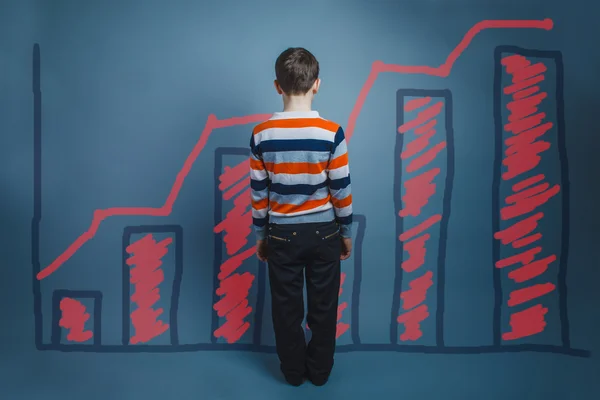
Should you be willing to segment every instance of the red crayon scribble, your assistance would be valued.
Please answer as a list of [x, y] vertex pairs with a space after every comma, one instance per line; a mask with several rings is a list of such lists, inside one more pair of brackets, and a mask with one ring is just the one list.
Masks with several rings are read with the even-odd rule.
[[398, 132], [403, 134], [423, 124], [436, 117], [441, 111], [443, 107], [444, 103], [443, 102], [439, 102], [435, 104], [418, 113], [416, 118], [405, 123], [398, 128]]
[[408, 259], [402, 262], [401, 268], [406, 272], [412, 272], [414, 271], [424, 264], [426, 253], [426, 249], [425, 245], [426, 241], [430, 238], [430, 234], [426, 234], [404, 243], [404, 249], [409, 255]]
[[442, 217], [441, 214], [437, 214], [430, 217], [416, 226], [403, 232], [399, 237], [399, 240], [404, 242], [422, 233], [436, 223], [440, 221]]
[[428, 309], [427, 305], [423, 304], [418, 307], [411, 310], [401, 315], [397, 318], [397, 322], [404, 325], [405, 329], [404, 333], [400, 335], [400, 340], [405, 341], [414, 341], [419, 339], [423, 334], [420, 328], [420, 323], [426, 319], [429, 315]]
[[543, 284], [538, 284], [520, 289], [512, 291], [509, 296], [508, 305], [512, 307], [529, 301], [533, 299], [537, 298], [549, 293], [555, 289], [555, 285], [551, 283], [547, 283]]
[[534, 335], [542, 332], [547, 324], [546, 324], [544, 316], [548, 312], [548, 308], [544, 308], [541, 304], [537, 304], [522, 311], [513, 313], [510, 318], [510, 325], [513, 331], [503, 334], [502, 336], [504, 340], [514, 340], [525, 337]]
[[413, 172], [425, 166], [434, 160], [438, 153], [446, 147], [446, 141], [442, 141], [411, 161], [405, 170], [408, 172]]
[[410, 112], [422, 107], [426, 105], [431, 101], [431, 97], [420, 97], [422, 98], [417, 98], [407, 101], [405, 105], [404, 106], [404, 111], [406, 112]]
[[[350, 325], [341, 321], [343, 314], [343, 312], [348, 306], [347, 302], [343, 302], [338, 305], [337, 319], [336, 332], [336, 338], [340, 337], [349, 329]], [[346, 273], [342, 272], [340, 278], [340, 288], [338, 294], [340, 297], [343, 292], [343, 286], [345, 282], [346, 277]]]
[[214, 334], [217, 338], [221, 337], [225, 338], [228, 343], [236, 343], [250, 327], [250, 323], [244, 320], [252, 311], [247, 298], [254, 279], [254, 275], [248, 272], [242, 274], [234, 273], [225, 279], [220, 281], [220, 285], [216, 292], [216, 294], [223, 297], [213, 306], [219, 317], [225, 317], [226, 322], [215, 330]]
[[86, 312], [86, 306], [77, 300], [72, 298], [64, 297], [60, 302], [61, 318], [59, 321], [59, 326], [68, 330], [67, 336], [66, 337], [68, 341], [78, 342], [79, 343], [87, 341], [93, 337], [93, 332], [88, 330], [84, 330], [86, 321], [90, 318], [90, 314]]
[[425, 149], [429, 144], [431, 139], [436, 131], [432, 129], [426, 133], [418, 137], [414, 140], [410, 142], [406, 145], [405, 150], [401, 154], [401, 159], [405, 160], [406, 159], [412, 157]]
[[[503, 180], [510, 180], [536, 170], [542, 159], [541, 154], [551, 147], [550, 143], [541, 139], [553, 126], [552, 122], [545, 121], [546, 114], [537, 109], [549, 96], [536, 85], [545, 79], [546, 65], [541, 62], [533, 64], [524, 56], [516, 54], [502, 58], [501, 62], [512, 77], [512, 84], [504, 88], [504, 94], [513, 97], [506, 106], [510, 114], [504, 129], [509, 134], [505, 142], [506, 148], [503, 164], [506, 168], [502, 175]], [[506, 205], [500, 211], [501, 220], [516, 219], [532, 212], [532, 214], [514, 222], [506, 228], [494, 234], [495, 238], [505, 245], [518, 249], [534, 246], [519, 253], [496, 262], [496, 268], [503, 268], [517, 264], [522, 264], [508, 273], [508, 277], [518, 284], [526, 282], [545, 273], [549, 265], [557, 259], [556, 254], [551, 254], [541, 259], [535, 257], [543, 251], [541, 246], [535, 245], [544, 235], [540, 232], [534, 232], [545, 215], [538, 208], [560, 192], [560, 186], [544, 182], [546, 178], [544, 174], [538, 173], [520, 180], [512, 185], [513, 193], [505, 198]], [[511, 332], [503, 334], [504, 340], [512, 340], [542, 332], [546, 325], [544, 318], [549, 309], [536, 305], [519, 312], [512, 313], [510, 319]], [[546, 283], [517, 288], [511, 292], [507, 303], [509, 307], [529, 302], [554, 290], [555, 284]]]
[[132, 254], [126, 261], [127, 265], [133, 266], [130, 271], [130, 283], [134, 285], [135, 290], [130, 300], [138, 306], [131, 314], [131, 321], [135, 331], [135, 335], [131, 337], [131, 344], [145, 343], [167, 331], [170, 326], [157, 319], [163, 312], [162, 308], [154, 309], [153, 307], [160, 298], [160, 291], [158, 287], [164, 280], [164, 274], [161, 268], [163, 258], [168, 252], [167, 246], [172, 243], [172, 238], [168, 238], [157, 243], [150, 233], [141, 239], [133, 243], [126, 248], [127, 253]]
[[219, 317], [225, 317], [225, 322], [215, 330], [214, 335], [218, 337], [223, 337], [229, 343], [236, 343], [250, 327], [251, 323], [245, 320], [252, 312], [248, 299], [249, 292], [256, 275], [249, 272], [239, 273], [234, 273], [244, 262], [255, 254], [255, 246], [241, 250], [248, 242], [248, 237], [252, 231], [251, 227], [252, 221], [250, 206], [249, 169], [247, 160], [231, 168], [226, 166], [220, 178], [219, 190], [224, 192], [222, 196], [225, 201], [234, 198], [233, 207], [226, 215], [225, 219], [215, 226], [214, 233], [226, 232], [223, 238], [229, 258], [222, 262], [218, 275], [219, 283], [216, 294], [223, 297], [213, 306]]
[[411, 281], [409, 285], [410, 289], [402, 292], [401, 294], [401, 298], [403, 301], [403, 307], [406, 311], [424, 302], [426, 298], [426, 294], [428, 289], [433, 285], [433, 280], [432, 282], [433, 275], [432, 271], [428, 271], [420, 277], [416, 278]]
[[[171, 214], [173, 205], [191, 168], [206, 144], [213, 130], [228, 127], [261, 122], [270, 118], [271, 114], [252, 115], [219, 120], [214, 114], [210, 114], [198, 141], [179, 172], [164, 205], [160, 207], [120, 207], [94, 211], [90, 227], [81, 235], [61, 254], [51, 263], [37, 274], [37, 279], [44, 279], [53, 273], [77, 252], [79, 248], [94, 237], [102, 221], [109, 217], [116, 216], [167, 216]], [[536, 29], [551, 30], [554, 22], [550, 19], [543, 20], [484, 20], [471, 27], [461, 41], [452, 51], [441, 65], [437, 67], [425, 66], [413, 66], [386, 64], [380, 61], [375, 61], [365, 83], [359, 93], [346, 125], [346, 137], [349, 142], [352, 137], [357, 120], [368, 94], [380, 73], [387, 72], [406, 74], [418, 74], [442, 77], [447, 77], [450, 73], [454, 64], [458, 58], [467, 48], [477, 34], [486, 29]]]
[[441, 172], [440, 168], [433, 168], [406, 181], [404, 185], [406, 189], [406, 194], [401, 198], [404, 202], [404, 206], [399, 215], [402, 217], [411, 216], [416, 217], [420, 215], [422, 209], [428, 202], [430, 197], [434, 195], [436, 190], [436, 185], [431, 181]]
[[505, 229], [495, 233], [493, 238], [500, 240], [503, 245], [509, 244], [529, 234], [535, 230], [538, 226], [538, 222], [542, 219], [544, 215], [541, 211], [535, 214], [521, 220], [517, 222]]
[[541, 275], [547, 270], [550, 263], [554, 262], [558, 258], [554, 255], [547, 256], [548, 257], [525, 264], [521, 267], [509, 272], [508, 277], [513, 280], [517, 283], [521, 283]]
[[413, 132], [416, 134], [414, 135], [420, 135], [427, 132], [428, 133], [431, 131], [433, 131], [432, 135], [435, 134], [435, 130], [433, 129], [436, 125], [437, 123], [437, 119], [434, 119], [420, 126], [415, 128]]
[[234, 208], [228, 212], [226, 218], [213, 229], [215, 233], [225, 232], [223, 240], [226, 245], [227, 254], [232, 255], [237, 252], [248, 243], [248, 237], [252, 231], [252, 218], [251, 210], [248, 209], [250, 204], [250, 188], [248, 188], [234, 199]]

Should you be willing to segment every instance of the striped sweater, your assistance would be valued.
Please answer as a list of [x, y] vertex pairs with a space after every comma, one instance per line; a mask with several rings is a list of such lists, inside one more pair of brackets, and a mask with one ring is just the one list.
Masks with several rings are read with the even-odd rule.
[[269, 120], [255, 126], [250, 142], [251, 155], [250, 160], [251, 194], [253, 225], [258, 239], [264, 239], [266, 223], [289, 224], [337, 221], [342, 237], [351, 237], [352, 209], [352, 200], [346, 141], [343, 130], [339, 125], [321, 118], [316, 110], [308, 112], [276, 112]]

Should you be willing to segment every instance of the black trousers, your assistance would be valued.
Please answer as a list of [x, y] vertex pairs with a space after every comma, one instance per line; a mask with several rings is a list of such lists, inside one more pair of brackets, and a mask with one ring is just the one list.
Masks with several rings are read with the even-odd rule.
[[[333, 366], [336, 337], [337, 313], [340, 282], [340, 258], [342, 247], [338, 225], [334, 221], [326, 223], [312, 223], [288, 225], [269, 225], [267, 238], [269, 275], [272, 300], [272, 313], [277, 353], [280, 359], [282, 372], [287, 376], [298, 376], [308, 372], [311, 377], [328, 377]], [[307, 295], [307, 321], [311, 334], [311, 339], [307, 346], [302, 323], [304, 316], [304, 303], [303, 292], [305, 278]]]

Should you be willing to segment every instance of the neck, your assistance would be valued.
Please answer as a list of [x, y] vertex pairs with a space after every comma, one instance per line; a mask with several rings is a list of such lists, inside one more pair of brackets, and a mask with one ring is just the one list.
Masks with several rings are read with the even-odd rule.
[[312, 101], [312, 96], [307, 94], [303, 96], [291, 96], [283, 95], [283, 99], [284, 107], [283, 112], [303, 111], [311, 111]]

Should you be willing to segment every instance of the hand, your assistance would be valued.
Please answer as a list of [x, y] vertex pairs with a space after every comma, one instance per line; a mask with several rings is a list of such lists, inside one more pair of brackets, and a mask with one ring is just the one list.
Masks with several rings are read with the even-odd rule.
[[256, 253], [257, 257], [260, 261], [265, 262], [267, 261], [267, 241], [265, 240], [257, 240], [256, 249]]
[[349, 258], [351, 254], [352, 248], [352, 242], [351, 238], [342, 238], [342, 252], [340, 256], [340, 260], [345, 260]]

